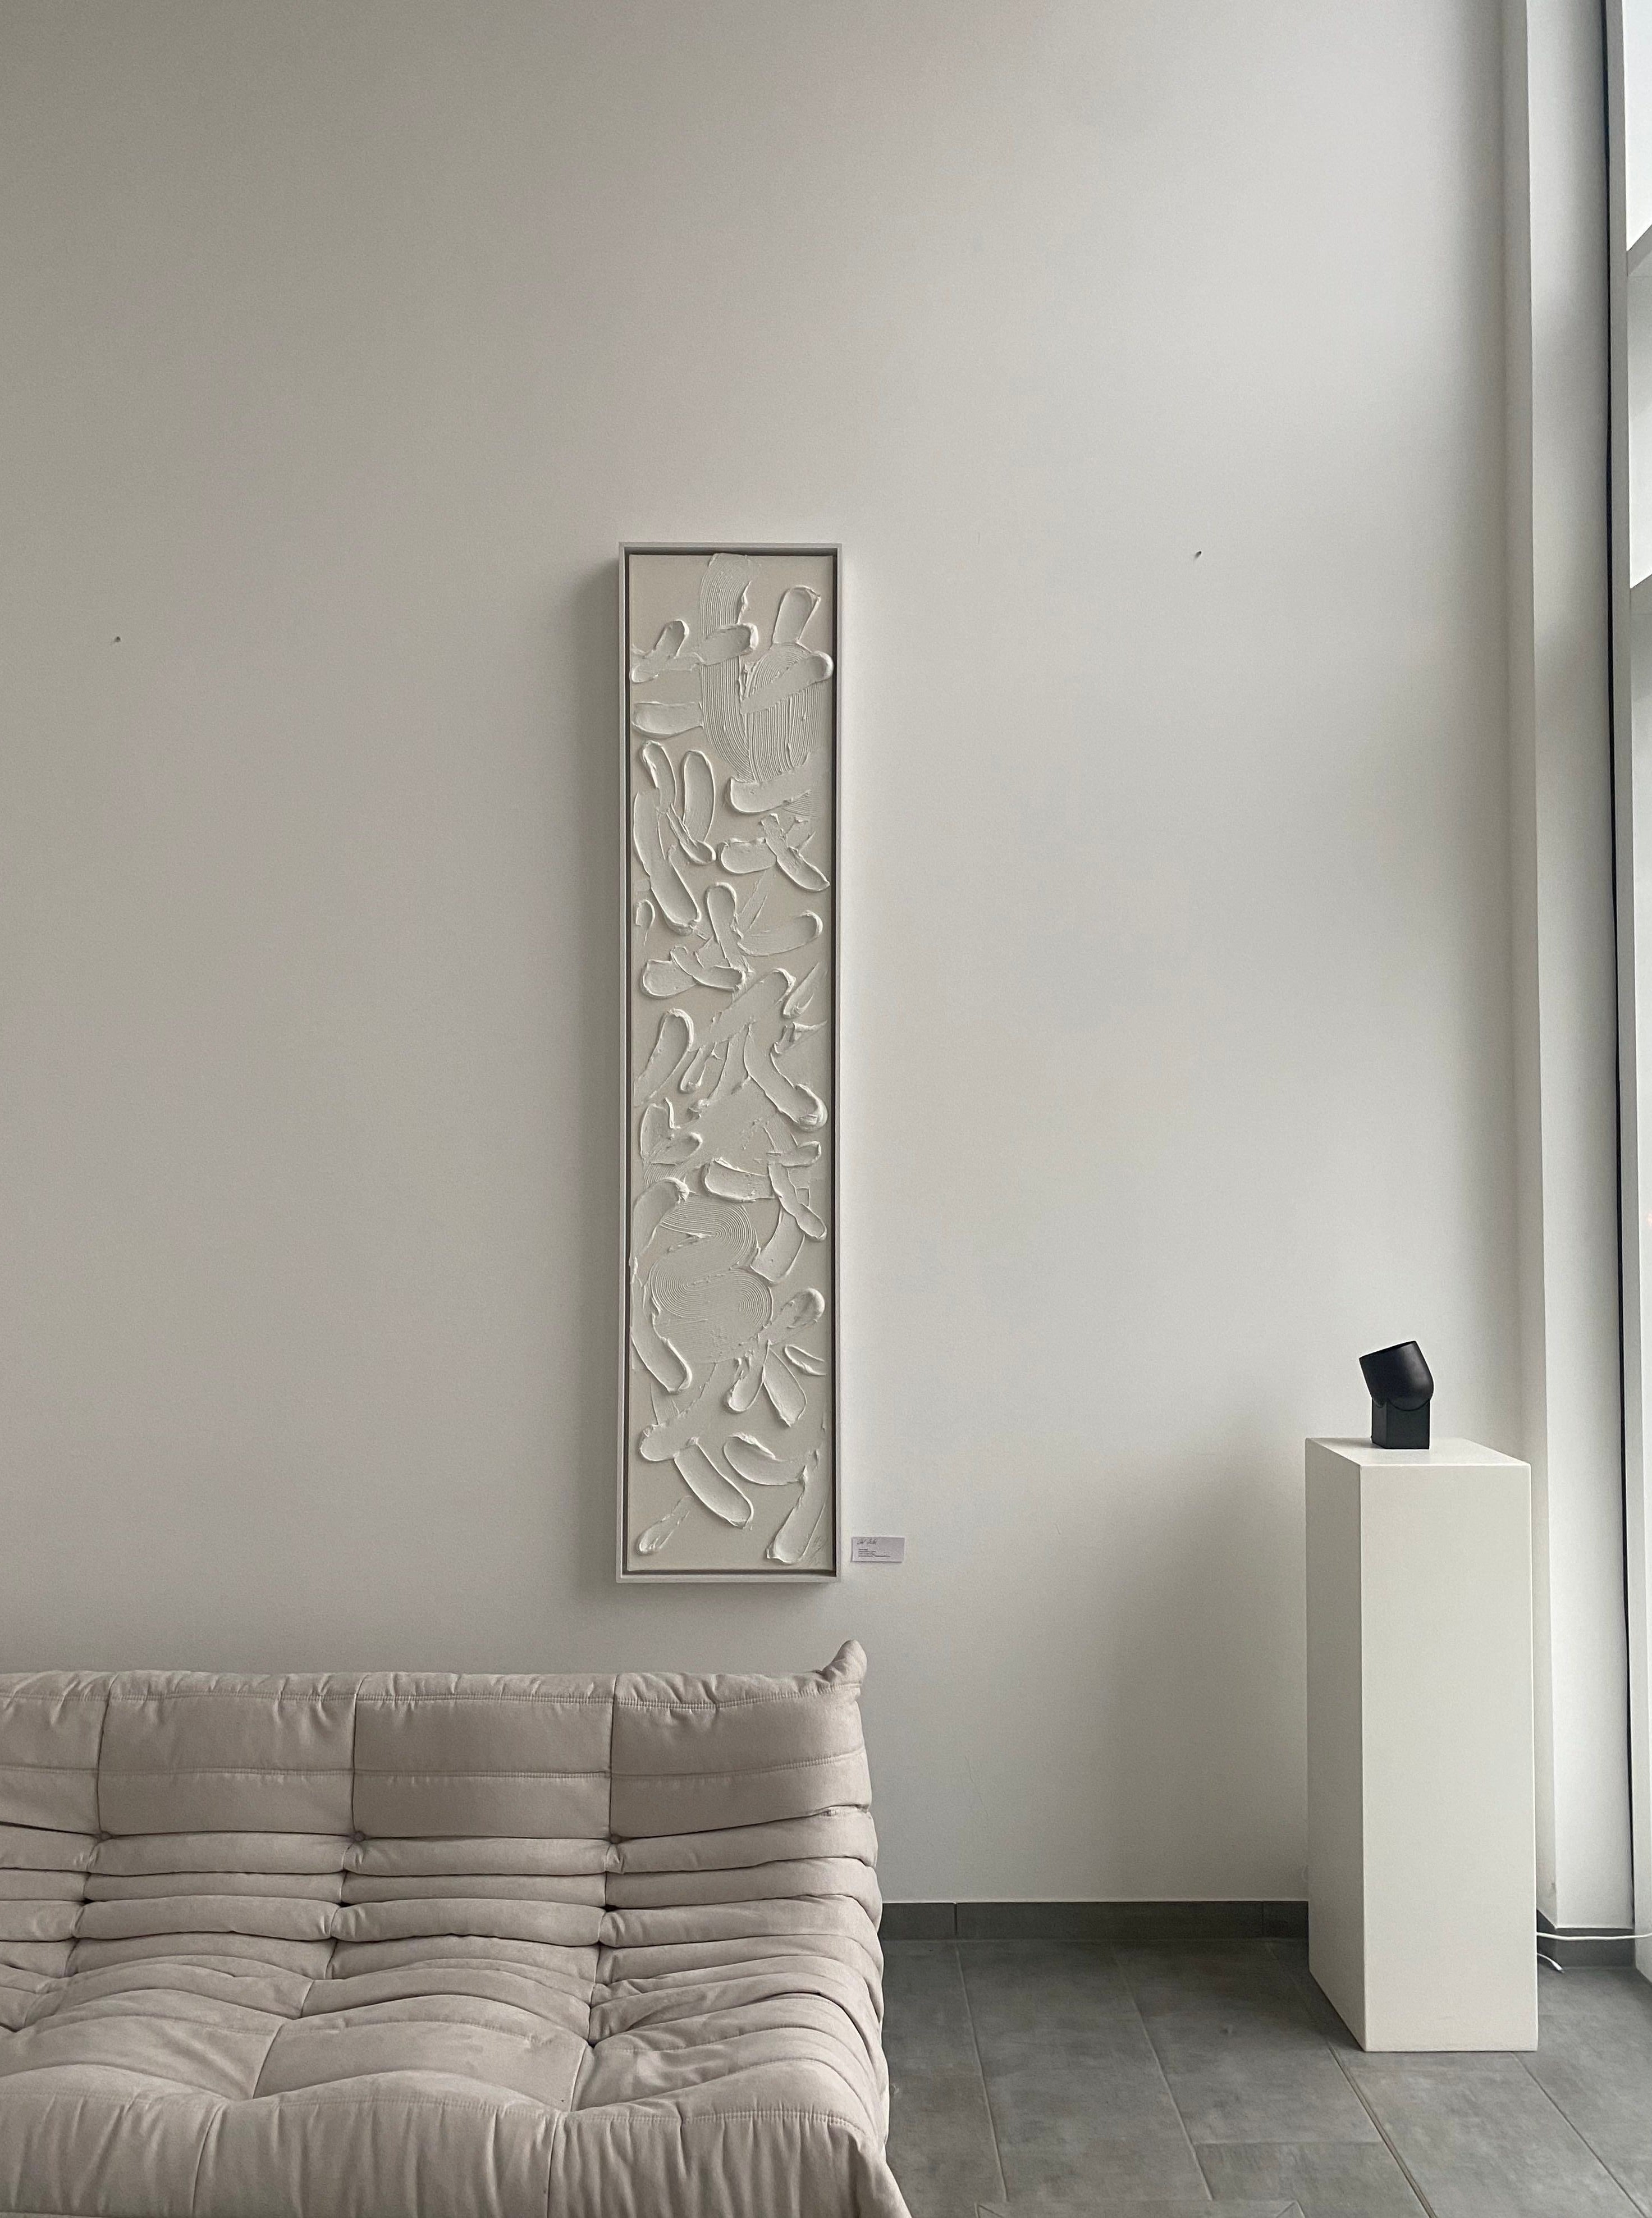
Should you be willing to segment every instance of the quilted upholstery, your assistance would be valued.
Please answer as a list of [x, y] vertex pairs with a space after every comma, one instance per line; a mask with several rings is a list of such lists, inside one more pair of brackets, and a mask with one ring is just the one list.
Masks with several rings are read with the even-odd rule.
[[255, 1679], [176, 1673], [0, 1676], [0, 2213], [75, 2218], [904, 2218], [886, 2160], [875, 1848], [858, 1702], [864, 1657], [850, 1643], [826, 1670], [794, 1678], [331, 1676]]

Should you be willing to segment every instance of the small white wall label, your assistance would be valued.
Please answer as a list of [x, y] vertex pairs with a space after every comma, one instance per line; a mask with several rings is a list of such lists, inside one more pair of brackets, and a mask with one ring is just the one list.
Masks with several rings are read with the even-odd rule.
[[899, 1564], [904, 1562], [905, 1536], [875, 1535], [853, 1535], [851, 1545], [851, 1559], [853, 1564]]

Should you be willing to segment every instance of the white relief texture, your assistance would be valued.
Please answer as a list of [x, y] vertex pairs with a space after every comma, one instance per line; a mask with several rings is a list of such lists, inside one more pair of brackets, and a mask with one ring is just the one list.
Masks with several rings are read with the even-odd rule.
[[628, 1270], [622, 1465], [622, 1564], [627, 1573], [821, 1575], [835, 1570], [832, 1143], [836, 564], [831, 554], [729, 552], [628, 554]]

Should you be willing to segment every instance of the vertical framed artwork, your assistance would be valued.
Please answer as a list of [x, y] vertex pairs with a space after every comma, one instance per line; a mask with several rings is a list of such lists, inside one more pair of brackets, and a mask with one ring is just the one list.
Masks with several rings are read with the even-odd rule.
[[622, 1579], [814, 1581], [838, 1575], [841, 1547], [838, 1459], [836, 1208], [839, 550], [833, 547], [624, 546], [620, 561], [624, 735], [624, 1300], [620, 1377], [618, 1569]]

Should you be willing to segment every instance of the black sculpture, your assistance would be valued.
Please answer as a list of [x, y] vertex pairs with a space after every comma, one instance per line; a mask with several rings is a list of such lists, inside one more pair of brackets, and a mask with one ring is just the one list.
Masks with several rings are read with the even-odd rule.
[[1435, 1383], [1419, 1345], [1412, 1340], [1360, 1357], [1360, 1367], [1372, 1399], [1372, 1445], [1390, 1449], [1428, 1448], [1430, 1442], [1430, 1404]]

